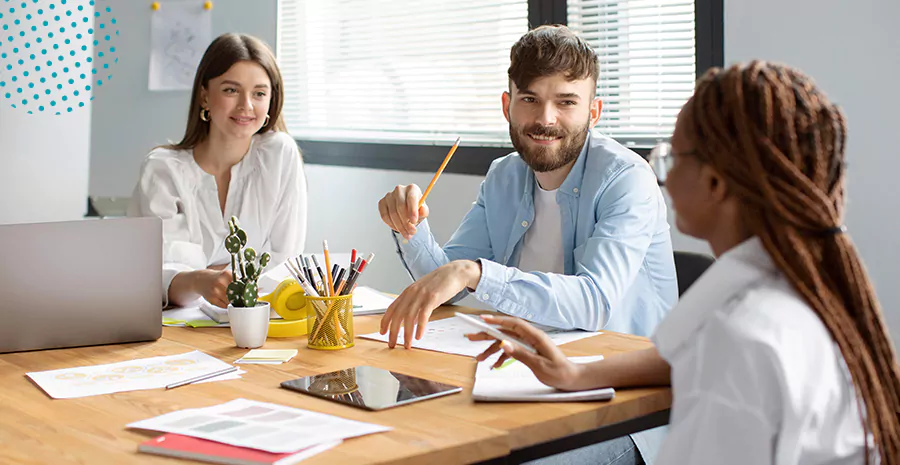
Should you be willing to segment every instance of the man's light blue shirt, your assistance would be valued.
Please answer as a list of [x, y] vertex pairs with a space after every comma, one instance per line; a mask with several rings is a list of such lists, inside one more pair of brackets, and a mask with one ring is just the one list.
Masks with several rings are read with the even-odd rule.
[[[649, 337], [677, 299], [677, 284], [665, 202], [654, 174], [644, 159], [608, 137], [592, 131], [573, 167], [555, 196], [560, 209], [565, 275], [516, 269], [524, 236], [534, 218], [534, 173], [516, 153], [494, 160], [482, 184], [475, 203], [444, 248], [435, 241], [426, 220], [420, 224], [416, 234], [408, 241], [394, 233], [399, 255], [413, 279], [418, 279], [450, 261], [459, 259], [478, 260], [482, 267], [482, 276], [473, 294], [479, 300], [504, 313], [555, 328], [592, 330], [604, 329]], [[453, 298], [454, 302], [465, 296], [464, 292]]]

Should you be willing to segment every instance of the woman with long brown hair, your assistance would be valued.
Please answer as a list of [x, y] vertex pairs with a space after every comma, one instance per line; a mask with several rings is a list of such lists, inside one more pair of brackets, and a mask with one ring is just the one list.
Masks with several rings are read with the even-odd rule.
[[254, 37], [242, 34], [223, 34], [211, 43], [201, 59], [194, 81], [185, 134], [179, 143], [155, 148], [144, 161], [129, 211], [129, 216], [157, 216], [163, 219], [164, 260], [162, 297], [164, 302], [182, 305], [201, 297], [220, 308], [228, 305], [225, 290], [231, 281], [230, 256], [222, 244], [228, 232], [227, 220], [236, 215], [248, 236], [248, 244], [259, 252], [268, 251], [276, 264], [302, 251], [306, 235], [307, 189], [300, 153], [294, 141], [287, 133], [281, 114], [284, 96], [283, 81], [274, 56], [265, 43]]
[[[656, 331], [653, 349], [614, 356], [590, 365], [572, 365], [542, 332], [517, 319], [485, 317], [538, 348], [534, 355], [515, 344], [496, 342], [480, 359], [502, 350], [498, 363], [512, 356], [530, 367], [542, 382], [564, 390], [672, 384], [674, 396], [669, 436], [658, 457], [658, 464], [823, 464], [900, 463], [900, 380], [897, 361], [872, 286], [843, 223], [846, 125], [844, 116], [804, 74], [788, 67], [756, 61], [743, 66], [711, 70], [698, 83], [695, 94], [681, 110], [671, 142], [671, 162], [666, 181], [681, 232], [707, 240], [719, 260], [689, 289]], [[483, 333], [469, 338], [488, 339]]]

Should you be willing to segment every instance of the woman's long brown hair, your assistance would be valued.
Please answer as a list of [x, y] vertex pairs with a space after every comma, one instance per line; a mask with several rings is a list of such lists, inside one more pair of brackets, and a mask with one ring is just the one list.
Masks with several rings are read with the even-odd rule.
[[201, 104], [201, 89], [206, 88], [210, 80], [224, 74], [238, 61], [251, 61], [257, 63], [266, 71], [272, 85], [269, 112], [269, 121], [256, 133], [260, 134], [272, 130], [287, 132], [281, 113], [284, 99], [284, 89], [283, 80], [273, 53], [263, 41], [252, 36], [241, 34], [228, 33], [217, 37], [209, 46], [200, 61], [194, 80], [185, 134], [180, 142], [165, 147], [176, 150], [191, 150], [209, 135], [210, 123], [200, 119]]
[[827, 327], [843, 355], [857, 393], [863, 404], [860, 409], [864, 431], [872, 434], [882, 463], [900, 464], [900, 381], [897, 362], [872, 285], [850, 238], [843, 228], [846, 125], [844, 115], [803, 73], [785, 66], [755, 61], [743, 66], [710, 70], [698, 83], [696, 91], [688, 105], [693, 105], [693, 121], [685, 126], [702, 162], [708, 163], [726, 179], [730, 190], [746, 207], [743, 219], [751, 232], [759, 237], [775, 263]]

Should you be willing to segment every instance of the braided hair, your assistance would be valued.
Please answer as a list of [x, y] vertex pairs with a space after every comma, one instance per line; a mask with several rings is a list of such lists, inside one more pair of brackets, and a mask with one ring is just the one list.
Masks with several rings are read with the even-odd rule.
[[[693, 119], [685, 128], [689, 138], [694, 141], [700, 161], [709, 164], [728, 180], [729, 190], [743, 202], [742, 218], [751, 233], [758, 236], [775, 263], [826, 326], [842, 353], [857, 393], [866, 438], [871, 434], [883, 463], [900, 463], [900, 372], [877, 299], [864, 267], [850, 238], [843, 229], [846, 125], [844, 116], [803, 72], [781, 65], [755, 61], [746, 65], [708, 71], [699, 81], [694, 95], [687, 105], [693, 106]], [[866, 442], [866, 464], [871, 455]]]

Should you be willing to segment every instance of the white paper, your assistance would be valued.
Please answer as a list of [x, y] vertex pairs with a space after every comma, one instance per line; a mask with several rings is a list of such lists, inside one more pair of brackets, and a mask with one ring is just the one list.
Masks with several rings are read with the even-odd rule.
[[353, 292], [352, 300], [354, 307], [353, 311], [356, 316], [384, 313], [387, 309], [394, 301], [395, 299], [384, 294], [374, 289], [363, 286], [358, 286]]
[[[530, 369], [519, 361], [513, 361], [508, 365], [498, 369], [490, 369], [497, 358], [494, 357], [478, 364], [476, 369], [475, 382], [473, 389], [473, 399], [477, 401], [574, 401], [607, 400], [614, 396], [614, 390], [610, 388], [571, 392], [561, 391], [541, 383]], [[587, 357], [569, 357], [574, 363], [587, 363], [603, 359], [603, 356], [589, 356]]]
[[211, 32], [211, 11], [203, 9], [203, 2], [193, 1], [165, 1], [157, 11], [151, 12], [151, 45], [149, 75], [149, 90], [154, 91], [179, 90], [191, 90], [195, 74], [201, 58], [212, 39]]
[[392, 428], [379, 425], [348, 420], [333, 416], [274, 404], [242, 399], [232, 401], [212, 407], [181, 410], [129, 424], [127, 427], [179, 434], [206, 439], [236, 446], [252, 448], [274, 453], [288, 453], [320, 443], [334, 441], [391, 430]]
[[[26, 374], [50, 396], [57, 399], [74, 398], [128, 391], [163, 388], [168, 385], [204, 374], [228, 368], [232, 365], [198, 351], [193, 351], [184, 354], [132, 360], [110, 364], [28, 373]], [[218, 376], [214, 380], [234, 379], [234, 375], [230, 376]]]
[[[453, 317], [429, 322], [426, 327], [426, 331], [422, 339], [413, 341], [412, 347], [421, 349], [475, 357], [491, 346], [492, 341], [470, 341], [464, 336], [475, 332], [472, 327], [455, 316]], [[556, 345], [560, 345], [601, 334], [600, 332], [570, 331], [555, 330], [546, 332]], [[378, 332], [358, 336], [363, 338], [388, 342], [390, 333], [381, 336]], [[402, 328], [397, 340], [397, 346], [404, 344], [405, 338]]]

